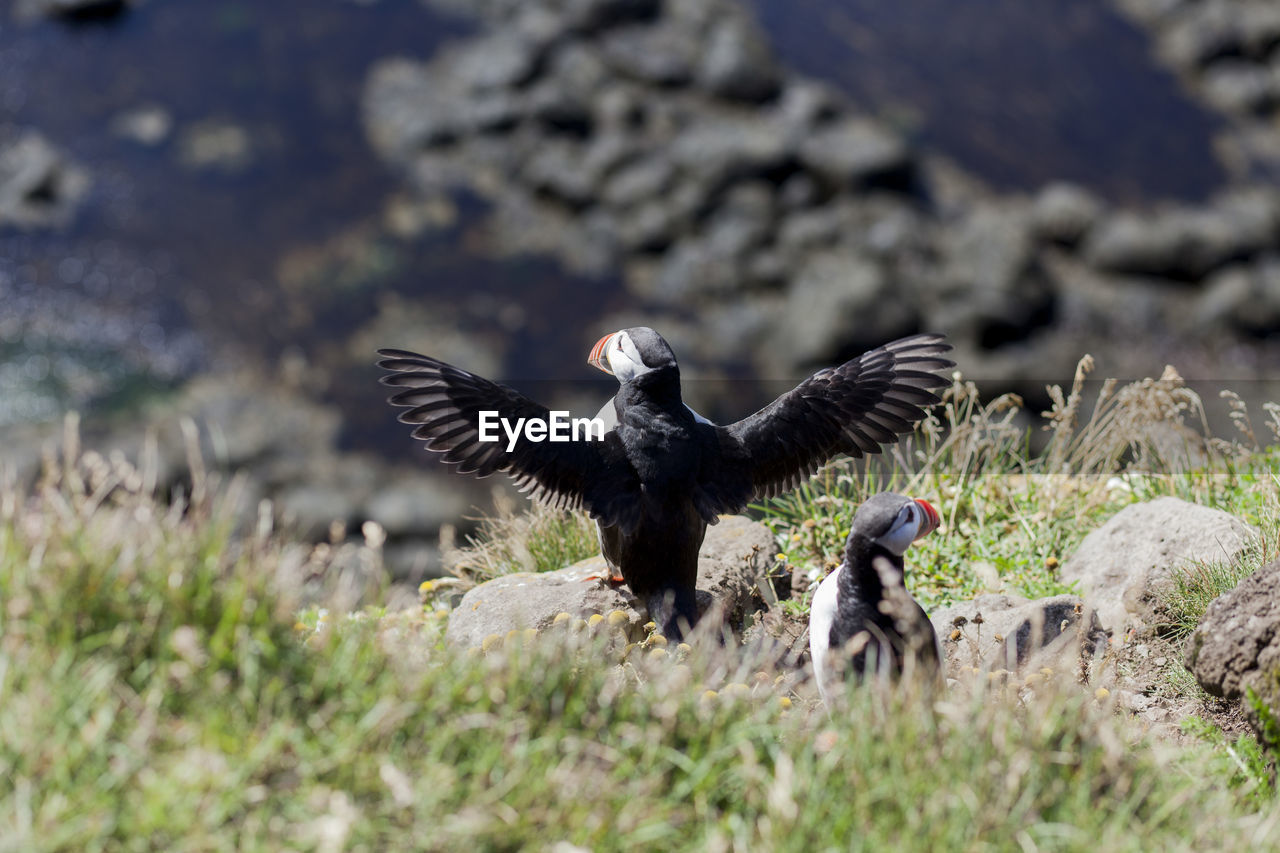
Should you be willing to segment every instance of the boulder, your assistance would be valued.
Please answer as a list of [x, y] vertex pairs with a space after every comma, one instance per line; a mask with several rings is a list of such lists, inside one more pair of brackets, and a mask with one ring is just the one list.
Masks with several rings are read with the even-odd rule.
[[919, 321], [909, 300], [892, 298], [892, 286], [880, 264], [852, 251], [833, 249], [812, 252], [796, 274], [778, 322], [764, 350], [771, 364], [791, 370], [826, 366], [912, 330]]
[[1091, 656], [1099, 640], [1105, 638], [1094, 613], [1076, 595], [1061, 595], [1035, 600], [1004, 594], [984, 594], [972, 600], [936, 611], [930, 617], [945, 652], [947, 677], [957, 677], [970, 666], [985, 671], [1051, 668], [1063, 674], [1074, 674], [1078, 669], [1082, 655]]
[[910, 183], [913, 164], [911, 153], [903, 138], [876, 122], [862, 117], [850, 117], [819, 126], [799, 145], [800, 162], [839, 188], [876, 186], [905, 187]]
[[[1250, 689], [1270, 712], [1273, 719], [1280, 721], [1280, 559], [1265, 566], [1211, 603], [1199, 625], [1187, 642], [1183, 661], [1204, 689], [1212, 695], [1242, 701]], [[1252, 703], [1245, 702], [1244, 712], [1260, 738], [1280, 749], [1280, 731], [1267, 726]]]
[[[649, 620], [639, 603], [625, 586], [615, 587], [604, 580], [586, 580], [607, 577], [610, 570], [599, 555], [560, 570], [543, 573], [522, 572], [498, 577], [469, 590], [451, 614], [445, 638], [453, 645], [479, 647], [488, 635], [529, 628], [544, 629], [563, 611], [578, 619], [619, 610], [625, 612], [633, 632]], [[703, 613], [713, 601], [730, 626], [740, 627], [747, 612], [753, 608], [753, 591], [773, 564], [777, 549], [772, 533], [761, 524], [740, 516], [726, 516], [709, 528], [699, 556], [697, 591]]]
[[1126, 507], [1101, 527], [1089, 534], [1061, 569], [1061, 580], [1079, 583], [1085, 603], [1096, 611], [1103, 628], [1119, 633], [1134, 614], [1142, 621], [1153, 621], [1160, 596], [1172, 587], [1174, 572], [1194, 561], [1231, 561], [1258, 535], [1255, 529], [1226, 512], [1167, 497]]
[[1048, 185], [1038, 193], [1031, 209], [1031, 222], [1034, 233], [1039, 239], [1067, 246], [1075, 246], [1093, 225], [1102, 210], [1102, 202], [1086, 189], [1073, 184], [1059, 182]]
[[709, 36], [697, 74], [697, 82], [712, 94], [729, 99], [756, 102], [770, 99], [778, 93], [781, 85], [781, 73], [766, 41], [757, 28], [744, 18], [736, 16], [727, 16], [714, 26]]
[[34, 131], [14, 131], [0, 128], [0, 227], [10, 225], [22, 228], [62, 227], [70, 221], [89, 186], [87, 173], [71, 163], [40, 134]]

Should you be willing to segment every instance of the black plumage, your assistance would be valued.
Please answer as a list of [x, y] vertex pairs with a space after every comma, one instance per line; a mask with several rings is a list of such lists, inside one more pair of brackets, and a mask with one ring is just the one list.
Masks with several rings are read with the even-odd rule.
[[936, 510], [926, 502], [887, 492], [871, 497], [857, 509], [846, 542], [843, 563], [821, 583], [812, 600], [810, 615], [810, 650], [819, 689], [825, 699], [844, 673], [860, 677], [868, 673], [900, 675], [908, 658], [920, 670], [932, 675], [938, 674], [942, 655], [935, 631], [925, 612], [906, 590], [903, 554], [912, 542], [935, 530], [940, 523]]
[[603, 556], [648, 608], [664, 632], [679, 636], [682, 625], [696, 622], [695, 588], [698, 550], [707, 526], [721, 514], [740, 512], [750, 502], [792, 489], [839, 452], [859, 457], [911, 430], [946, 382], [939, 374], [954, 365], [942, 355], [950, 348], [939, 335], [919, 335], [895, 341], [834, 368], [822, 370], [753, 415], [723, 427], [696, 416], [682, 401], [679, 367], [669, 345], [652, 329], [637, 327], [606, 335], [594, 348], [589, 362], [617, 376], [621, 385], [613, 401], [613, 425], [600, 441], [534, 442], [522, 439], [509, 451], [504, 440], [491, 443], [479, 441], [478, 414], [489, 409], [506, 418], [548, 418], [549, 410], [509, 388], [426, 356], [399, 350], [380, 350], [383, 383], [399, 389], [389, 402], [407, 408], [399, 420], [416, 426], [413, 434], [461, 472], [481, 476], [505, 472], [533, 497], [559, 508], [585, 510], [598, 522]]

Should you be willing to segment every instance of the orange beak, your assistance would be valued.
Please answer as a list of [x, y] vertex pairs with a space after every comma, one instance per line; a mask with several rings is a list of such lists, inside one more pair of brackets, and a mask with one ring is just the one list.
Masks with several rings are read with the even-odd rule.
[[936, 509], [924, 499], [916, 499], [916, 502], [924, 512], [925, 520], [915, 538], [917, 541], [938, 528], [940, 525], [940, 516]]
[[614, 332], [602, 337], [593, 347], [590, 352], [587, 363], [602, 371], [612, 375], [613, 371], [609, 367], [606, 357], [606, 353], [613, 337], [618, 333]]

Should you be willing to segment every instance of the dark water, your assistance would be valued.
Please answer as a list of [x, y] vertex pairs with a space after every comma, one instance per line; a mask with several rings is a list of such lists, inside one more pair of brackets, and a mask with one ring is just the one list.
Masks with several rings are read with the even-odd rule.
[[[80, 23], [46, 20], [12, 26], [8, 7], [0, 11], [0, 123], [35, 128], [93, 176], [92, 189], [70, 228], [63, 233], [0, 231], [0, 292], [9, 322], [0, 326], [0, 386], [0, 423], [51, 416], [64, 406], [119, 406], [208, 366], [220, 353], [269, 364], [284, 351], [301, 351], [311, 362], [334, 367], [346, 336], [375, 313], [379, 298], [391, 291], [422, 301], [494, 300], [522, 303], [530, 320], [514, 335], [542, 342], [522, 364], [530, 371], [581, 353], [577, 335], [561, 335], [535, 312], [576, 284], [553, 265], [533, 259], [504, 264], [487, 259], [467, 236], [477, 207], [459, 199], [459, 223], [406, 240], [393, 238], [381, 223], [389, 198], [405, 190], [404, 181], [374, 156], [361, 128], [359, 99], [367, 71], [376, 60], [392, 56], [427, 59], [442, 45], [471, 31], [470, 24], [437, 15], [417, 0], [224, 2], [168, 0], [140, 5], [117, 17]], [[154, 106], [166, 114], [172, 130], [156, 144], [143, 144], [116, 131], [122, 115]], [[227, 134], [246, 151], [200, 164], [192, 153], [199, 128]], [[360, 411], [376, 390], [360, 392], [371, 376], [339, 376], [332, 395], [344, 409]], [[608, 288], [596, 286], [574, 304], [575, 314], [605, 309]], [[62, 381], [68, 371], [86, 377], [79, 384]], [[359, 416], [351, 427], [358, 444]]]
[[[63, 406], [122, 405], [204, 368], [222, 352], [268, 364], [289, 350], [337, 371], [330, 394], [349, 416], [348, 443], [376, 445], [385, 416], [367, 366], [355, 368], [341, 351], [352, 331], [371, 318], [387, 292], [427, 305], [471, 304], [462, 321], [507, 336], [507, 376], [580, 376], [584, 330], [626, 301], [616, 282], [573, 279], [548, 260], [493, 261], [471, 231], [478, 209], [461, 199], [456, 224], [398, 240], [382, 224], [386, 205], [406, 184], [370, 151], [360, 124], [359, 98], [367, 70], [378, 59], [398, 54], [423, 59], [470, 30], [467, 23], [441, 16], [417, 0], [271, 0], [154, 0], [112, 19], [77, 23], [43, 20], [17, 25], [0, 2], [0, 123], [35, 128], [93, 175], [92, 189], [70, 229], [60, 233], [0, 231], [0, 423], [52, 416]], [[1215, 122], [1181, 96], [1172, 78], [1152, 65], [1144, 38], [1096, 2], [1057, 4], [1011, 0], [877, 2], [873, 0], [755, 0], [784, 63], [830, 81], [1000, 188], [1032, 189], [1053, 178], [1069, 178], [1123, 200], [1203, 196], [1222, 178], [1207, 147]], [[143, 144], [116, 131], [121, 116], [143, 107], [160, 107], [172, 129], [156, 144]], [[231, 155], [197, 163], [201, 127], [234, 149]], [[483, 305], [519, 306], [522, 323], [498, 325]]]
[[1225, 175], [1212, 154], [1212, 136], [1224, 122], [1189, 99], [1175, 78], [1154, 61], [1149, 39], [1100, 0], [900, 0], [750, 0], [782, 59], [795, 70], [827, 81], [900, 126], [913, 129], [921, 142], [946, 154], [1002, 191], [1033, 189], [1057, 178], [1077, 182], [1119, 202], [1140, 202], [1163, 198], [1200, 200], [1222, 184]]

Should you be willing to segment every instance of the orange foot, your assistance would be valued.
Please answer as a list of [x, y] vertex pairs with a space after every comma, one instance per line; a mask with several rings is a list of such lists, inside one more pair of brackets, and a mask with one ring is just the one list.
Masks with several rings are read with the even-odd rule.
[[591, 575], [582, 579], [585, 582], [602, 580], [611, 584], [617, 585], [625, 583], [625, 579], [619, 575], [612, 575], [608, 576], [598, 575]]

